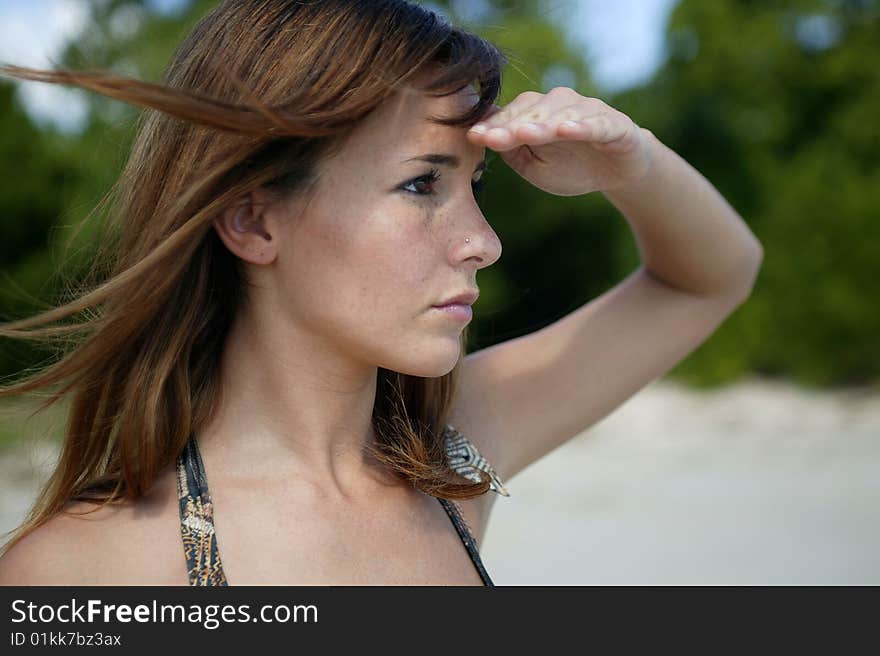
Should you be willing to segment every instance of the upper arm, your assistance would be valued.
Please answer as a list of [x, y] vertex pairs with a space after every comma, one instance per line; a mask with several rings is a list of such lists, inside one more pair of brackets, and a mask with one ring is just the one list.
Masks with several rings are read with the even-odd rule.
[[[640, 268], [615, 287], [541, 330], [471, 353], [463, 359], [449, 420], [476, 445], [504, 481], [607, 415], [646, 384], [661, 376], [702, 343], [747, 296], [747, 290], [732, 290], [729, 294], [697, 295], [671, 287]], [[484, 516], [495, 494], [481, 496]]]

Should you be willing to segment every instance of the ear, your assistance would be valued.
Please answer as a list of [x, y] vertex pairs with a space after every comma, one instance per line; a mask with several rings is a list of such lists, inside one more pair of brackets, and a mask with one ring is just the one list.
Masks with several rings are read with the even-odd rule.
[[255, 191], [243, 197], [226, 208], [221, 215], [214, 219], [213, 225], [220, 238], [232, 253], [249, 263], [265, 265], [274, 261], [278, 254], [278, 240], [276, 232], [277, 224], [268, 219], [269, 199], [267, 192]]

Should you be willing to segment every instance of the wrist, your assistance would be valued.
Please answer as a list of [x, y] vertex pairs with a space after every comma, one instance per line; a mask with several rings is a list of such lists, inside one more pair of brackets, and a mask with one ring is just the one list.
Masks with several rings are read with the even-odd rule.
[[602, 191], [610, 200], [627, 198], [639, 195], [652, 185], [660, 169], [661, 150], [667, 147], [647, 128], [640, 127], [642, 138], [642, 158], [643, 162], [641, 166], [642, 171], [629, 183], [621, 187]]

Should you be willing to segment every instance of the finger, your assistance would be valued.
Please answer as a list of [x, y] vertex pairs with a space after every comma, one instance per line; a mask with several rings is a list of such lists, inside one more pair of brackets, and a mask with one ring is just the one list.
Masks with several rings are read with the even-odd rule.
[[[546, 95], [544, 101], [531, 106], [506, 123], [497, 124], [481, 135], [481, 144], [502, 152], [523, 145], [542, 145], [561, 139], [587, 139], [596, 135], [595, 127], [591, 123], [581, 124], [603, 109], [603, 103], [597, 99], [583, 97], [573, 92], [578, 99], [576, 103], [565, 103], [572, 95], [556, 89], [553, 103]], [[559, 105], [554, 112], [553, 104]], [[566, 123], [566, 127], [561, 128], [562, 123]]]
[[526, 123], [521, 125], [497, 127], [491, 129], [481, 136], [483, 145], [497, 151], [504, 152], [525, 145], [542, 145], [559, 139], [553, 126], [543, 123]]
[[579, 120], [567, 120], [560, 123], [557, 128], [557, 133], [560, 137], [581, 139], [601, 143], [608, 143], [619, 139], [626, 135], [629, 126], [620, 121], [614, 121], [607, 115], [602, 114], [583, 118]]
[[523, 111], [541, 101], [544, 95], [533, 91], [527, 91], [521, 93], [517, 96], [509, 103], [503, 107], [495, 106], [498, 109], [489, 116], [471, 128], [471, 132], [478, 134], [485, 134], [489, 130], [509, 122]]
[[472, 131], [481, 135], [488, 135], [490, 131], [505, 128], [509, 133], [497, 130], [483, 144], [494, 148], [510, 145], [510, 138], [520, 134], [521, 129], [526, 125], [523, 138], [552, 134], [559, 122], [566, 119], [577, 119], [592, 111], [596, 111], [601, 103], [598, 99], [585, 98], [569, 87], [556, 87], [546, 94], [539, 94], [535, 92], [523, 92], [509, 105], [490, 119], [475, 127]]
[[[545, 102], [534, 105], [507, 123], [494, 127], [488, 137], [486, 145], [507, 149], [521, 145], [542, 145], [563, 138], [569, 138], [573, 135], [591, 135], [593, 123], [581, 123], [596, 116], [602, 109], [602, 103], [597, 99], [585, 98], [574, 92], [579, 102], [566, 104], [571, 94], [567, 94], [568, 89], [554, 90], [556, 104], [562, 105], [553, 111], [549, 96], [545, 96]], [[564, 122], [566, 127], [559, 129]]]

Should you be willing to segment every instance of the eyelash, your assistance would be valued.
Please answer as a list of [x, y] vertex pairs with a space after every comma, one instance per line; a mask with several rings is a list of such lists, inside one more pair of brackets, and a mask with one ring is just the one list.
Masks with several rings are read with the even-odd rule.
[[[410, 185], [416, 183], [425, 182], [431, 185], [436, 184], [440, 178], [440, 172], [436, 169], [431, 169], [429, 173], [423, 175], [406, 182], [403, 190], [417, 196], [430, 196], [434, 194], [433, 191], [422, 193], [405, 189]], [[472, 181], [472, 187], [475, 197], [479, 198], [486, 185], [486, 181], [482, 179]]]

